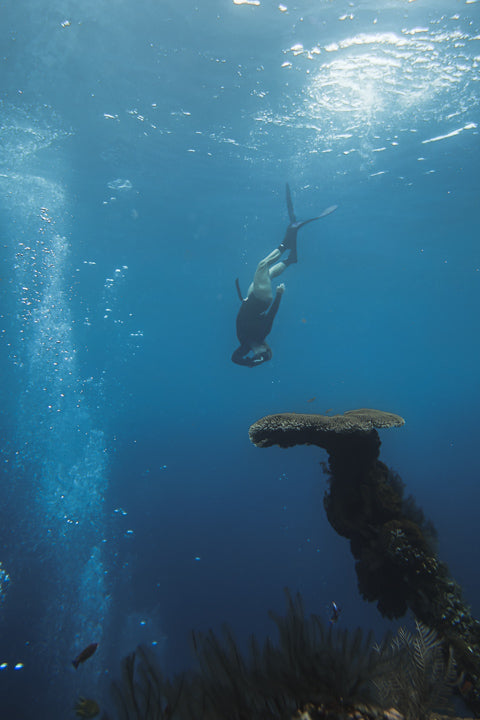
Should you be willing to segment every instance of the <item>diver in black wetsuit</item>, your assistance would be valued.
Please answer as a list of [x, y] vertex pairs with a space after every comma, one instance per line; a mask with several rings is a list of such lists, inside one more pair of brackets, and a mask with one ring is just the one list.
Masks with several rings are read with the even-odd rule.
[[[253, 281], [248, 290], [247, 297], [243, 299], [237, 277], [236, 283], [237, 291], [242, 304], [238, 313], [236, 323], [237, 337], [241, 345], [233, 352], [232, 361], [237, 364], [250, 367], [254, 367], [268, 361], [272, 358], [272, 352], [265, 340], [271, 330], [285, 287], [283, 283], [277, 286], [275, 299], [273, 299], [271, 280], [281, 274], [288, 266], [297, 262], [297, 234], [299, 229], [308, 223], [326, 216], [335, 210], [337, 206], [328, 207], [321, 215], [302, 222], [297, 222], [294, 212], [289, 185], [286, 183], [286, 199], [290, 222], [282, 243], [258, 264]], [[290, 251], [285, 261], [278, 261], [285, 251]]]

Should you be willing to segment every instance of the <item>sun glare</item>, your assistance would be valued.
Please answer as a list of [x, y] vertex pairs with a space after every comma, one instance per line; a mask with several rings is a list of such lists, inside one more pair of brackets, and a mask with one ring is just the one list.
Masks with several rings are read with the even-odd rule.
[[[303, 55], [317, 65], [316, 69], [310, 69], [308, 82], [305, 87], [306, 103], [306, 114], [313, 120], [327, 115], [343, 125], [343, 130], [364, 125], [372, 126], [394, 117], [400, 118], [408, 112], [420, 116], [434, 106], [442, 113], [448, 103], [468, 106], [471, 100], [461, 95], [467, 80], [474, 74], [478, 80], [478, 71], [462, 50], [462, 37], [460, 33], [452, 33], [447, 39], [443, 33], [437, 35], [428, 32], [426, 28], [415, 28], [401, 33], [363, 33], [329, 45], [315, 52], [304, 50]], [[446, 97], [446, 103], [438, 102], [443, 93]], [[299, 51], [291, 49], [291, 55], [296, 56]]]

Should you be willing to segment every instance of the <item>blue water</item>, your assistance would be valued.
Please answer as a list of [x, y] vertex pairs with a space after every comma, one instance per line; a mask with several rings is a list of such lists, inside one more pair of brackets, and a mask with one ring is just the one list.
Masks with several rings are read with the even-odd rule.
[[[375, 406], [404, 416], [405, 427], [382, 432], [382, 459], [399, 473], [439, 532], [440, 552], [476, 614], [480, 615], [479, 549], [475, 539], [479, 507], [478, 460], [480, 250], [478, 243], [478, 189], [480, 101], [480, 15], [478, 2], [370, 2], [186, 0], [62, 0], [8, 0], [0, 6], [0, 190], [1, 484], [0, 560], [5, 573], [0, 611], [0, 717], [20, 719], [72, 717], [76, 696], [94, 697], [108, 709], [108, 685], [122, 658], [140, 642], [155, 643], [167, 673], [190, 664], [189, 631], [230, 624], [240, 640], [273, 631], [266, 611], [284, 609], [283, 586], [302, 591], [308, 612], [326, 613], [332, 599], [341, 605], [343, 626], [373, 628], [379, 637], [390, 624], [359, 597], [349, 544], [328, 525], [321, 501], [326, 485], [319, 463], [327, 458], [318, 448], [256, 450], [247, 438], [249, 425], [263, 415], [279, 411], [318, 412]], [[280, 243], [288, 220], [284, 182], [291, 184], [297, 216], [305, 219], [336, 203], [337, 213], [299, 232], [299, 261], [281, 276], [287, 288], [271, 334], [272, 361], [254, 369], [234, 365], [237, 275], [245, 291], [258, 261]], [[84, 646], [98, 641], [97, 653], [75, 673], [70, 662]]]

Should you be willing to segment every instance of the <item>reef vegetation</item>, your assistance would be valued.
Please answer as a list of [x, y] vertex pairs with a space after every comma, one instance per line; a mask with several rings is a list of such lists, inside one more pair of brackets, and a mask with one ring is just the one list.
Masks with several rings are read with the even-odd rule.
[[252, 425], [249, 432], [251, 441], [258, 447], [267, 447], [275, 444], [285, 448], [300, 444], [315, 444], [328, 452], [328, 462], [324, 465], [328, 478], [328, 487], [323, 501], [329, 523], [341, 535], [349, 539], [361, 595], [368, 601], [374, 601], [382, 615], [391, 618], [401, 617], [409, 608], [421, 623], [435, 630], [444, 641], [446, 652], [452, 650], [466, 703], [476, 715], [480, 715], [480, 626], [462, 597], [461, 588], [450, 575], [447, 565], [437, 557], [435, 531], [411, 496], [405, 498], [403, 481], [379, 459], [381, 444], [377, 428], [401, 427], [404, 419], [391, 413], [363, 408], [335, 416], [307, 415], [288, 413], [266, 416]]
[[447, 566], [438, 558], [436, 531], [411, 496], [406, 496], [403, 480], [379, 459], [380, 441], [377, 428], [402, 427], [404, 418], [377, 410], [361, 409], [334, 416], [283, 414], [267, 416], [250, 426], [250, 440], [259, 447], [314, 444], [327, 450], [328, 462], [322, 464], [329, 481], [323, 502], [328, 520], [336, 532], [348, 539], [354, 559], [360, 593], [366, 600], [375, 602], [382, 615], [395, 619], [412, 610], [417, 628], [413, 634], [402, 627], [395, 637], [388, 636], [379, 644], [359, 629], [352, 633], [331, 623], [327, 627], [318, 615], [305, 616], [300, 594], [292, 597], [287, 590], [287, 611], [284, 617], [269, 613], [279, 630], [277, 643], [268, 638], [261, 646], [253, 636], [244, 655], [227, 627], [219, 638], [214, 632], [191, 634], [197, 666], [190, 671], [169, 679], [158, 667], [153, 651], [141, 646], [122, 661], [121, 678], [112, 685], [113, 715], [103, 715], [103, 720], [265, 720], [425, 720], [435, 713], [448, 711], [453, 692], [460, 694], [474, 714], [480, 718], [480, 626], [463, 599], [460, 586], [451, 578]]
[[433, 710], [444, 711], [448, 709], [453, 686], [452, 659], [444, 654], [442, 643], [436, 633], [417, 623], [416, 634], [403, 630], [395, 637], [387, 636], [379, 646], [374, 643], [372, 634], [364, 635], [361, 628], [352, 633], [335, 625], [327, 626], [317, 614], [306, 617], [300, 595], [293, 597], [287, 592], [287, 611], [284, 617], [270, 614], [278, 629], [278, 643], [267, 639], [262, 647], [251, 637], [248, 654], [243, 655], [230, 631], [225, 627], [220, 638], [211, 631], [206, 634], [193, 633], [196, 669], [169, 680], [159, 669], [152, 651], [142, 646], [123, 660], [120, 680], [112, 685], [115, 720], [286, 720], [293, 718], [350, 718], [373, 720], [424, 720]]

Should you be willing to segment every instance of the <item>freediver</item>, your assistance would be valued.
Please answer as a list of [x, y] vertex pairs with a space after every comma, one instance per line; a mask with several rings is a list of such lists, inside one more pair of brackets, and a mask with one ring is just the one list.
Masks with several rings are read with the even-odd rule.
[[[285, 287], [283, 283], [277, 286], [275, 299], [273, 299], [271, 280], [281, 274], [289, 265], [297, 263], [297, 234], [299, 229], [310, 222], [323, 218], [333, 212], [338, 206], [332, 206], [323, 211], [320, 215], [304, 221], [298, 222], [294, 213], [290, 189], [287, 182], [286, 187], [286, 200], [290, 223], [287, 228], [285, 236], [281, 244], [258, 264], [253, 281], [248, 290], [247, 297], [243, 298], [240, 288], [238, 277], [235, 282], [241, 304], [236, 321], [236, 327], [237, 335], [240, 345], [232, 354], [232, 361], [237, 364], [251, 367], [255, 367], [270, 360], [273, 352], [265, 340], [271, 330]], [[288, 250], [288, 255], [285, 260], [279, 261], [280, 257]]]

